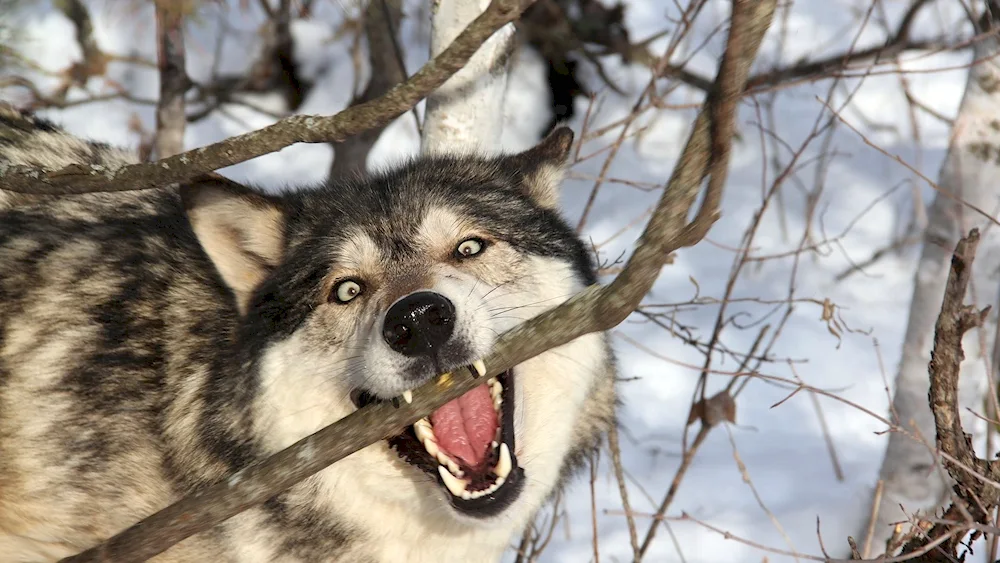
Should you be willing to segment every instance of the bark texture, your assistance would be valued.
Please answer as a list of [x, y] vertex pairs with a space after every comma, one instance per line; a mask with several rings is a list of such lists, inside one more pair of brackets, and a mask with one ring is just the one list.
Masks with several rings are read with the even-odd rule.
[[[492, 152], [498, 148], [503, 126], [503, 104], [507, 81], [507, 70], [514, 43], [514, 24], [508, 24], [492, 35], [478, 50], [466, 66], [457, 72], [440, 88], [427, 98], [422, 144], [422, 153], [470, 152], [479, 149]], [[456, 36], [488, 6], [489, 2], [482, 0], [434, 0], [432, 13], [431, 57], [437, 57]]]
[[[881, 553], [897, 522], [905, 521], [916, 511], [929, 515], [947, 500], [951, 484], [934, 451], [935, 421], [928, 403], [929, 382], [928, 373], [935, 323], [948, 276], [952, 250], [962, 234], [973, 228], [981, 229], [980, 258], [973, 267], [971, 286], [966, 297], [966, 302], [982, 305], [994, 303], [999, 286], [997, 265], [1000, 261], [1000, 234], [995, 224], [1000, 202], [997, 180], [1000, 176], [1000, 59], [995, 58], [1000, 51], [995, 35], [989, 35], [974, 47], [974, 60], [978, 62], [970, 69], [965, 93], [955, 122], [948, 154], [940, 175], [940, 188], [928, 210], [928, 224], [923, 237], [923, 246], [914, 280], [914, 289], [899, 369], [895, 381], [893, 403], [894, 422], [922, 438], [918, 441], [902, 433], [891, 433], [879, 478], [884, 481], [884, 490], [875, 518], [874, 532], [870, 542], [873, 554]], [[989, 412], [983, 412], [990, 353], [980, 345], [985, 342], [992, 343], [997, 319], [995, 311], [987, 317], [981, 330], [967, 333], [962, 343], [967, 354], [962, 364], [959, 394], [964, 429], [971, 430], [979, 424], [966, 409], [972, 409], [991, 419], [997, 417], [991, 401]]]

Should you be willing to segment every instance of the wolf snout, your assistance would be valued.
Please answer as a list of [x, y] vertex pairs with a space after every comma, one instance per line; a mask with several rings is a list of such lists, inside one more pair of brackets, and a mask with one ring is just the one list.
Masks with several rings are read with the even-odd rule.
[[383, 330], [383, 337], [391, 349], [406, 356], [433, 355], [435, 350], [445, 345], [452, 335], [456, 319], [456, 311], [452, 302], [444, 296], [436, 292], [420, 291], [402, 298], [392, 305], [386, 314]]

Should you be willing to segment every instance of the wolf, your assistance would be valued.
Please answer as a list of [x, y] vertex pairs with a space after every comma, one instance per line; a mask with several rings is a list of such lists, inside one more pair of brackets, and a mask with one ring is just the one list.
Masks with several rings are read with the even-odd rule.
[[[485, 372], [482, 360], [500, 333], [564, 301], [597, 279], [591, 253], [558, 213], [559, 186], [574, 134], [563, 127], [521, 154], [420, 156], [383, 171], [274, 193], [211, 175], [163, 189], [68, 196], [34, 196], [4, 191], [0, 172], [0, 561], [50, 562], [85, 550], [158, 510], [263, 459], [371, 402], [408, 399], [413, 388], [460, 366]], [[615, 361], [605, 333], [585, 335], [490, 379], [392, 438], [365, 448], [262, 504], [188, 539], [153, 559], [158, 562], [496, 562], [537, 512], [599, 445], [615, 414]], [[15, 164], [49, 171], [73, 164], [111, 169], [138, 161], [131, 152], [74, 136], [42, 118], [0, 105], [0, 171]]]

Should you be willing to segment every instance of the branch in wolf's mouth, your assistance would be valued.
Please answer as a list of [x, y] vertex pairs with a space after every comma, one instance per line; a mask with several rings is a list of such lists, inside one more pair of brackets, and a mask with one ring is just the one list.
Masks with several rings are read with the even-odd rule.
[[129, 165], [116, 170], [100, 169], [77, 165], [41, 174], [32, 167], [12, 166], [0, 172], [4, 190], [40, 195], [58, 195], [139, 190], [183, 182], [210, 172], [278, 151], [295, 143], [319, 143], [338, 142], [372, 128], [382, 126], [409, 110], [464, 66], [481, 45], [495, 32], [516, 19], [534, 0], [493, 0], [483, 14], [472, 23], [439, 55], [425, 65], [407, 81], [394, 87], [378, 99], [351, 107], [333, 116], [296, 115], [285, 118], [270, 126], [151, 163]]
[[[567, 302], [503, 334], [485, 361], [488, 375], [496, 375], [539, 354], [587, 334], [613, 328], [634, 311], [653, 284], [671, 252], [698, 242], [716, 219], [727, 166], [732, 123], [751, 65], [774, 15], [776, 0], [734, 0], [732, 23], [724, 56], [714, 86], [695, 122], [694, 127], [667, 186], [635, 252], [618, 277], [608, 287], [591, 286]], [[480, 384], [466, 368], [425, 385], [414, 393], [412, 404], [394, 408], [389, 402], [369, 405], [283, 450], [262, 463], [245, 468], [228, 479], [171, 505], [96, 547], [66, 559], [64, 563], [115, 561], [121, 563], [144, 561], [188, 537], [213, 526], [272, 497], [356, 451], [394, 435], [402, 429]], [[707, 176], [713, 177], [696, 219], [688, 221], [689, 214]], [[494, 2], [488, 11], [496, 13], [503, 2]], [[472, 27], [486, 27], [481, 16]]]

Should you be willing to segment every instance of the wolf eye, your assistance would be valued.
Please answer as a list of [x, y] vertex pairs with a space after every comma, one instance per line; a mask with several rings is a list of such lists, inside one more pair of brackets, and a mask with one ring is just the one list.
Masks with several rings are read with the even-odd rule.
[[456, 248], [455, 253], [456, 257], [461, 258], [471, 257], [480, 253], [485, 246], [485, 242], [483, 240], [476, 238], [470, 238], [460, 243]]
[[332, 294], [337, 302], [342, 303], [347, 303], [362, 293], [363, 289], [361, 285], [357, 281], [351, 280], [344, 280], [336, 285]]

